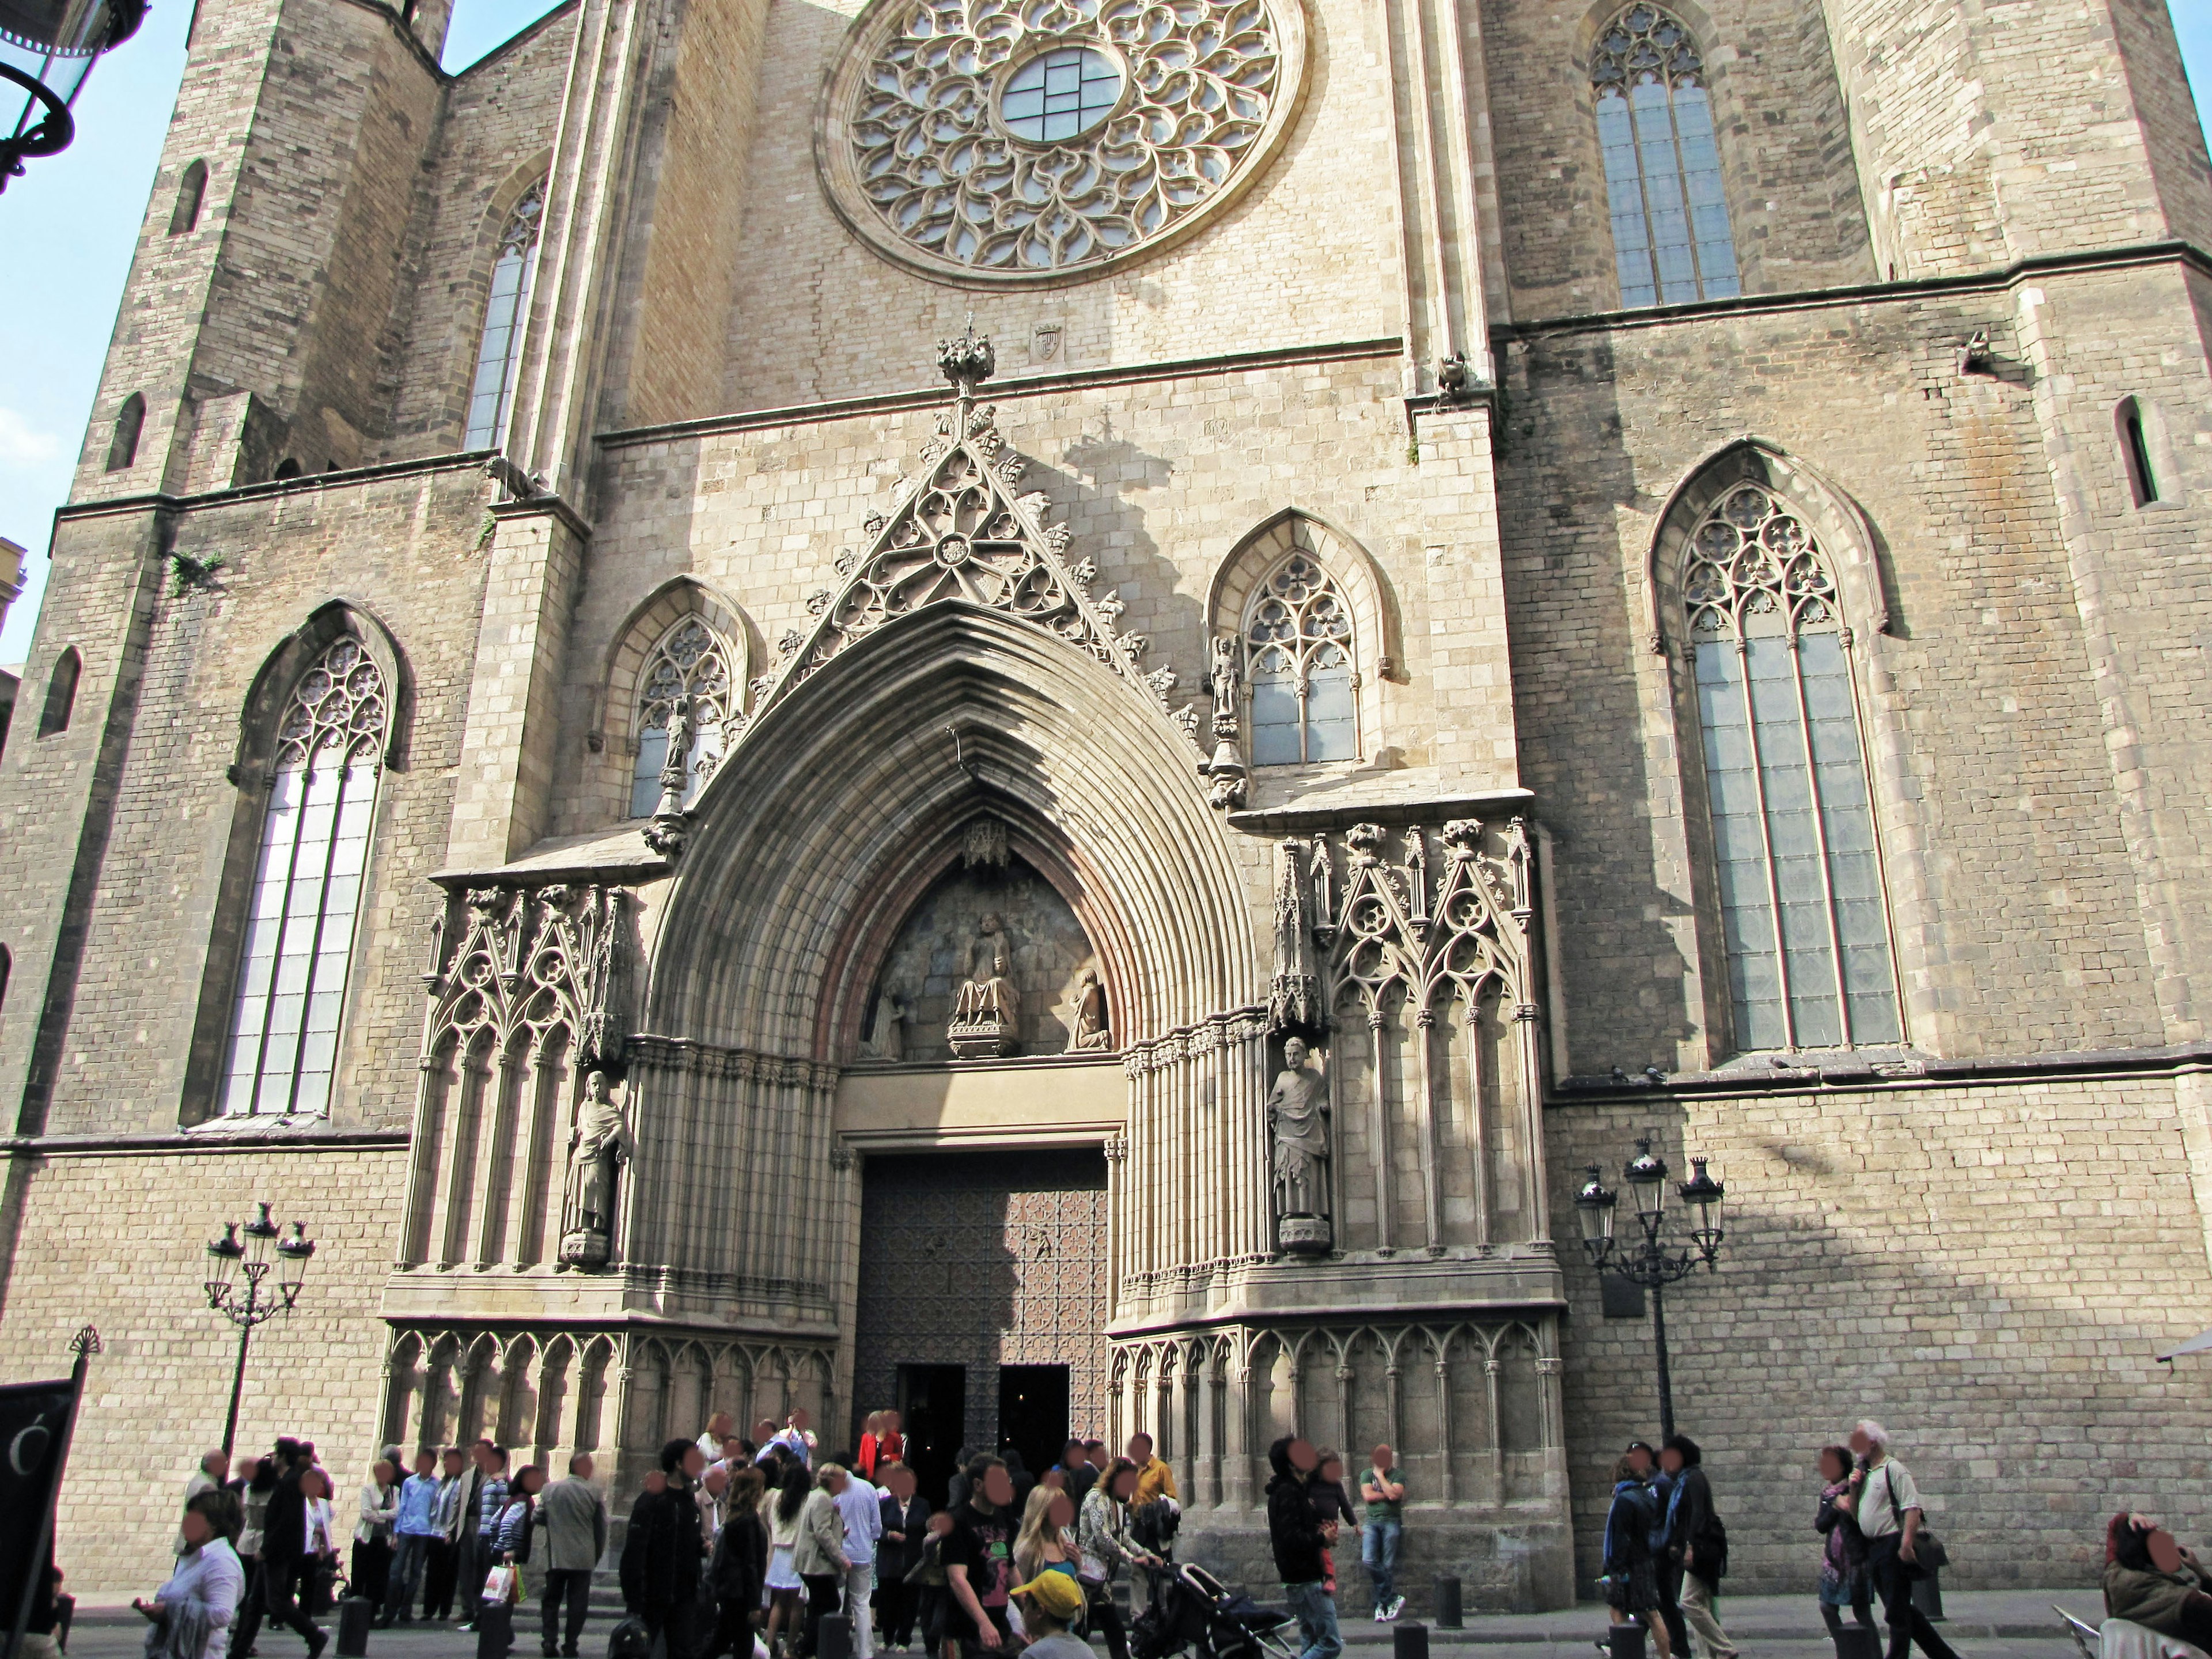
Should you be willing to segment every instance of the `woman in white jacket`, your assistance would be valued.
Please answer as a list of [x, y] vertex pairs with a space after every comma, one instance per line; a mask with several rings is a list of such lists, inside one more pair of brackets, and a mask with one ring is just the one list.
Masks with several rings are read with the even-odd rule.
[[358, 1522], [354, 1531], [349, 1577], [352, 1595], [368, 1598], [381, 1607], [387, 1591], [398, 1504], [398, 1473], [392, 1463], [380, 1458], [373, 1467], [371, 1480], [361, 1490]]
[[159, 1633], [147, 1643], [148, 1659], [227, 1659], [232, 1626], [246, 1583], [244, 1570], [228, 1534], [238, 1511], [228, 1494], [219, 1490], [199, 1494], [185, 1509], [181, 1531], [186, 1547], [176, 1561], [174, 1572], [150, 1602], [137, 1599], [131, 1605], [157, 1626]]

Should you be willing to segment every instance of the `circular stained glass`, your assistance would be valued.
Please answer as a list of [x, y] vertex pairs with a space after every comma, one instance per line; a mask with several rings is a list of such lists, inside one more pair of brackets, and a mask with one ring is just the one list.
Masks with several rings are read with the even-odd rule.
[[1000, 111], [1002, 124], [1012, 135], [1034, 143], [1049, 143], [1077, 137], [1110, 113], [1120, 95], [1123, 78], [1118, 67], [1105, 53], [1085, 46], [1052, 49], [1032, 58], [1010, 76], [1000, 96]]
[[871, 0], [850, 30], [842, 59], [823, 88], [816, 150], [835, 209], [878, 252], [929, 276], [964, 283], [1066, 282], [1189, 234], [1254, 182], [1294, 118], [1304, 80], [1306, 24], [1303, 0]]

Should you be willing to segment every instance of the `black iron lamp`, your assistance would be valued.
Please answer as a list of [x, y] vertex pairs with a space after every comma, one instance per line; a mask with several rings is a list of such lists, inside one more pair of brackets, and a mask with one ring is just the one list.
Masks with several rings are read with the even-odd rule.
[[1693, 1222], [1688, 1234], [1711, 1272], [1717, 1273], [1717, 1250], [1725, 1236], [1721, 1219], [1725, 1188], [1708, 1173], [1706, 1158], [1693, 1157], [1691, 1160], [1693, 1170], [1692, 1179], [1679, 1187], [1680, 1197], [1691, 1211]]
[[76, 131], [71, 107], [98, 56], [132, 36], [144, 20], [148, 0], [0, 0], [0, 190], [22, 172], [25, 159], [57, 154], [70, 143]]
[[1724, 1188], [1708, 1173], [1706, 1158], [1692, 1157], [1693, 1177], [1676, 1188], [1687, 1212], [1689, 1249], [1664, 1238], [1669, 1169], [1666, 1162], [1654, 1152], [1650, 1137], [1637, 1139], [1637, 1156], [1624, 1167], [1621, 1176], [1634, 1201], [1638, 1229], [1626, 1240], [1616, 1239], [1613, 1231], [1618, 1194], [1603, 1185], [1601, 1165], [1587, 1164], [1587, 1179], [1575, 1196], [1584, 1252], [1599, 1273], [1615, 1274], [1649, 1292], [1655, 1342], [1656, 1375], [1662, 1435], [1673, 1436], [1674, 1423], [1664, 1300], [1664, 1288], [1687, 1277], [1699, 1261], [1717, 1273], [1718, 1250], [1724, 1237], [1721, 1218]]
[[[205, 1246], [210, 1266], [204, 1285], [208, 1306], [225, 1316], [239, 1330], [239, 1343], [228, 1413], [221, 1444], [227, 1453], [234, 1447], [250, 1339], [254, 1329], [275, 1316], [291, 1312], [302, 1290], [306, 1268], [316, 1249], [300, 1222], [292, 1222], [289, 1237], [271, 1217], [268, 1203], [258, 1203], [255, 1217], [243, 1224], [226, 1223], [223, 1235]], [[276, 1278], [273, 1286], [266, 1285], [273, 1268]], [[12, 0], [0, 0], [3, 8]]]

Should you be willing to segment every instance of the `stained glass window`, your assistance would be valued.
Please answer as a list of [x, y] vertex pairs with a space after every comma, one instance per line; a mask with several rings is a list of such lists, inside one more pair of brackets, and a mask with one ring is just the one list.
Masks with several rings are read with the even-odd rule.
[[1358, 744], [1351, 616], [1333, 580], [1317, 561], [1299, 551], [1280, 564], [1257, 591], [1248, 611], [1244, 632], [1250, 690], [1251, 761], [1256, 766], [1357, 758]]
[[660, 775], [667, 759], [670, 720], [679, 697], [688, 699], [691, 731], [686, 763], [683, 805], [689, 806], [718, 763], [724, 750], [726, 724], [735, 693], [728, 665], [735, 659], [727, 641], [696, 615], [679, 620], [650, 653], [639, 682], [637, 748], [630, 810], [632, 817], [653, 815], [661, 795]]
[[1701, 57], [1687, 28], [1656, 6], [1639, 3], [1623, 12], [1600, 38], [1591, 70], [1622, 306], [1632, 307], [1736, 295], [1741, 289], [1720, 169], [1711, 106]]
[[388, 696], [383, 675], [356, 639], [348, 635], [330, 645], [298, 683], [283, 714], [248, 912], [219, 1103], [222, 1113], [241, 1115], [322, 1113], [329, 1109], [338, 1033], [362, 893], [387, 721]]
[[1826, 558], [1806, 526], [1765, 489], [1747, 482], [1732, 488], [1692, 532], [1682, 591], [1688, 614], [1737, 1042], [1744, 1049], [1898, 1042], [1901, 1027], [1851, 666]]
[[511, 215], [495, 260], [469, 408], [465, 447], [475, 450], [501, 443], [512, 408], [515, 380], [520, 364], [522, 331], [528, 316], [544, 200], [542, 183], [527, 190]]

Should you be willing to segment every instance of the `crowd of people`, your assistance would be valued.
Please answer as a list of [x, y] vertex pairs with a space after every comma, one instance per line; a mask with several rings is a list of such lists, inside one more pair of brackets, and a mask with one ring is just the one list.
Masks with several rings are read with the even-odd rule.
[[[1042, 1659], [1077, 1659], [1095, 1635], [1115, 1659], [1128, 1659], [1128, 1631], [1115, 1590], [1125, 1575], [1141, 1606], [1146, 1574], [1164, 1571], [1160, 1516], [1178, 1501], [1173, 1471], [1140, 1433], [1115, 1457], [1101, 1441], [1072, 1437], [1052, 1468], [1033, 1477], [1018, 1455], [961, 1453], [943, 1508], [923, 1500], [896, 1412], [871, 1413], [854, 1450], [823, 1456], [802, 1410], [741, 1437], [720, 1413], [700, 1438], [669, 1441], [631, 1510], [618, 1570], [624, 1607], [667, 1659], [753, 1659], [757, 1637], [772, 1659], [814, 1659], [831, 1614], [848, 1620], [853, 1659], [921, 1647], [927, 1659], [995, 1659], [1030, 1649]], [[186, 1486], [173, 1576], [153, 1599], [133, 1603], [154, 1623], [148, 1659], [255, 1659], [264, 1631], [289, 1631], [319, 1659], [337, 1587], [375, 1607], [377, 1623], [453, 1620], [471, 1631], [519, 1598], [525, 1565], [542, 1569], [540, 1651], [549, 1659], [578, 1656], [593, 1573], [607, 1553], [610, 1522], [590, 1454], [576, 1454], [558, 1481], [490, 1443], [417, 1452], [404, 1477], [397, 1447], [375, 1461], [348, 1526], [313, 1443], [288, 1438], [234, 1472], [228, 1454], [210, 1451]], [[1660, 1659], [1732, 1659], [1737, 1651], [1717, 1615], [1729, 1543], [1695, 1441], [1631, 1442], [1614, 1468], [1599, 1588], [1613, 1624], [1644, 1626]], [[1911, 1594], [1914, 1578], [1941, 1558], [1913, 1476], [1870, 1419], [1818, 1454], [1819, 1607], [1830, 1633], [1887, 1625], [1887, 1659], [1954, 1659]], [[1374, 1620], [1396, 1620], [1405, 1605], [1395, 1585], [1407, 1486], [1388, 1444], [1348, 1483], [1340, 1455], [1288, 1436], [1270, 1447], [1267, 1512], [1270, 1546], [1306, 1659], [1334, 1659], [1341, 1652], [1336, 1554], [1346, 1526], [1358, 1534]], [[2212, 1574], [2148, 1516], [2123, 1512], [2107, 1528], [2105, 1589], [2109, 1614], [2212, 1649]]]
[[1114, 1589], [1122, 1574], [1162, 1568], [1163, 1558], [1135, 1540], [1132, 1516], [1146, 1506], [1176, 1502], [1173, 1472], [1141, 1433], [1115, 1458], [1099, 1440], [1069, 1439], [1052, 1468], [1033, 1477], [1017, 1455], [960, 1453], [943, 1509], [923, 1500], [896, 1412], [870, 1413], [855, 1450], [822, 1455], [803, 1411], [743, 1437], [719, 1413], [699, 1439], [668, 1441], [632, 1509], [619, 1568], [623, 1604], [658, 1648], [693, 1659], [752, 1655], [756, 1633], [773, 1659], [809, 1659], [820, 1650], [823, 1620], [836, 1614], [848, 1620], [854, 1659], [919, 1646], [934, 1659], [974, 1659], [1057, 1641], [1069, 1654], [1096, 1631], [1114, 1659], [1127, 1659], [1127, 1634]]

